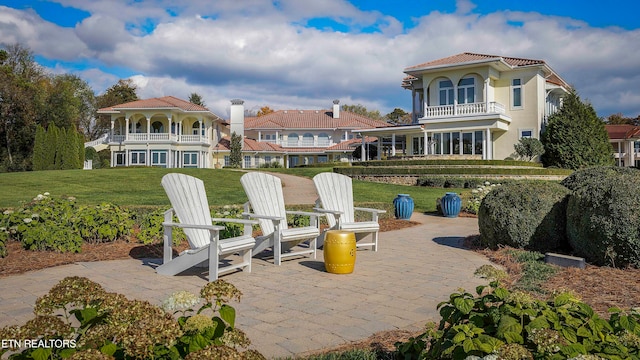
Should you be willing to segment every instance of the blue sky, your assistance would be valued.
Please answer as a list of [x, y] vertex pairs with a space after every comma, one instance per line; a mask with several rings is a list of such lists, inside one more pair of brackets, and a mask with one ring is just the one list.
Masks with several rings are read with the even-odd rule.
[[72, 72], [85, 79], [98, 94], [122, 78], [133, 78], [141, 98], [170, 95], [185, 98], [194, 91], [200, 93], [210, 109], [223, 117], [228, 116], [229, 98], [243, 98], [250, 110], [266, 105], [276, 109], [328, 109], [333, 99], [340, 99], [342, 104], [359, 104], [387, 113], [398, 107], [410, 110], [410, 93], [399, 86], [405, 67], [466, 51], [517, 57], [543, 59], [593, 105], [601, 117], [619, 112], [632, 117], [640, 115], [640, 32], [639, 25], [640, 2], [633, 0], [607, 2], [578, 0], [551, 1], [463, 0], [405, 1], [330, 0], [316, 1], [288, 0], [190, 0], [68, 0], [46, 1], [0, 0], [0, 47], [18, 42], [30, 48], [40, 64], [55, 73]]

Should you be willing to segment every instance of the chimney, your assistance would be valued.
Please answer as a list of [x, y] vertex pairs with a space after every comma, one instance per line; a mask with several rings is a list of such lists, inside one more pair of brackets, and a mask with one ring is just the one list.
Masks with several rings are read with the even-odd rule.
[[333, 117], [334, 119], [338, 119], [340, 114], [340, 111], [339, 100], [335, 99], [337, 100], [333, 100]]
[[231, 99], [230, 118], [230, 130], [232, 134], [235, 133], [243, 138], [244, 138], [244, 101], [240, 99]]

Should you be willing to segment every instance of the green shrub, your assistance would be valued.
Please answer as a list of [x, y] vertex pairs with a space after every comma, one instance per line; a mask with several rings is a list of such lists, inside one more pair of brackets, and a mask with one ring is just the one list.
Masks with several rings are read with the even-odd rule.
[[[163, 242], [163, 236], [164, 230], [162, 224], [164, 221], [164, 214], [169, 208], [161, 208], [150, 212], [138, 209], [135, 216], [138, 230], [135, 234], [138, 241], [144, 244], [159, 243]], [[186, 236], [182, 228], [173, 227], [172, 232], [172, 239], [175, 246], [186, 240]], [[174, 215], [174, 221], [178, 223], [178, 219]]]
[[625, 267], [629, 265], [640, 268], [640, 173], [636, 170], [615, 170], [611, 168], [595, 168], [576, 173], [567, 185], [574, 188], [569, 200], [567, 208], [567, 235], [569, 243], [577, 255], [583, 257], [588, 261], [597, 265], [609, 265], [617, 267]]
[[573, 191], [593, 181], [603, 181], [611, 176], [627, 174], [638, 174], [638, 170], [633, 168], [620, 167], [616, 166], [596, 166], [576, 171], [561, 181], [562, 185]]
[[[11, 358], [30, 359], [64, 359], [68, 358], [87, 359], [161, 359], [240, 358], [265, 359], [260, 353], [254, 350], [244, 350], [250, 346], [250, 341], [242, 331], [235, 327], [236, 311], [228, 303], [233, 300], [239, 301], [242, 294], [233, 285], [221, 280], [205, 284], [199, 296], [185, 291], [178, 291], [165, 300], [162, 308], [141, 300], [130, 300], [120, 294], [106, 292], [101, 285], [81, 277], [67, 277], [54, 286], [48, 293], [36, 300], [34, 312], [36, 317], [24, 325], [0, 328], [0, 339], [60, 340], [61, 346], [20, 349], [0, 348], [0, 357], [8, 351], [19, 351]], [[224, 357], [211, 357], [216, 354], [220, 355], [220, 350], [224, 350]], [[193, 310], [198, 304], [202, 304], [197, 312]], [[54, 315], [64, 313], [64, 317]]]
[[564, 187], [556, 183], [547, 182], [522, 181], [517, 183], [505, 184], [495, 188], [484, 197], [478, 212], [478, 221], [482, 244], [491, 248], [495, 248], [499, 245], [505, 245], [517, 248], [533, 250], [544, 252], [556, 250], [567, 247], [565, 233], [565, 218], [566, 204], [569, 191]]
[[588, 355], [595, 355], [608, 359], [637, 359], [640, 355], [640, 312], [634, 310], [627, 313], [613, 308], [608, 321], [601, 318], [591, 308], [568, 293], [562, 293], [547, 301], [537, 300], [525, 292], [508, 290], [498, 286], [498, 282], [492, 282], [490, 287], [480, 286], [476, 289], [477, 296], [464, 292], [452, 293], [448, 301], [440, 302], [438, 307], [441, 318], [439, 324], [429, 324], [426, 332], [405, 342], [396, 343], [398, 359], [465, 359], [469, 356], [483, 357], [490, 354], [499, 359], [565, 359]]
[[105, 203], [95, 206], [84, 206], [80, 208], [74, 220], [74, 227], [78, 230], [84, 241], [90, 243], [111, 242], [120, 239], [124, 239], [128, 237], [134, 224], [132, 213], [113, 204]]
[[430, 177], [422, 177], [418, 178], [417, 183], [418, 186], [433, 187], [442, 188], [445, 186], [446, 182], [446, 177], [438, 176], [432, 176]]
[[0, 258], [3, 258], [7, 256], [7, 252], [6, 245], [8, 241], [8, 230], [7, 232], [5, 227], [0, 227]]

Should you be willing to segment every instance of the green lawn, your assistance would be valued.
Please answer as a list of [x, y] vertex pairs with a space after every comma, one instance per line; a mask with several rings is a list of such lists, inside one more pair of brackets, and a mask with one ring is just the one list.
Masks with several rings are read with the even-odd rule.
[[[211, 206], [219, 205], [242, 204], [247, 200], [239, 180], [244, 172], [224, 169], [173, 169], [151, 168], [114, 168], [87, 171], [83, 170], [45, 171], [0, 174], [0, 208], [15, 207], [20, 206], [21, 202], [28, 201], [38, 194], [48, 192], [53, 196], [67, 195], [76, 197], [79, 204], [98, 204], [102, 202], [109, 202], [124, 206], [141, 206], [170, 205], [160, 183], [163, 175], [170, 172], [180, 172], [200, 178], [204, 181]], [[435, 211], [435, 198], [443, 196], [446, 191], [459, 191], [463, 189], [442, 189], [373, 183], [355, 180], [354, 185], [354, 197], [356, 202], [374, 202], [391, 203], [398, 193], [408, 193], [414, 198], [416, 211]], [[311, 178], [318, 173], [331, 170], [331, 168], [297, 168], [295, 169], [268, 169], [279, 172]]]

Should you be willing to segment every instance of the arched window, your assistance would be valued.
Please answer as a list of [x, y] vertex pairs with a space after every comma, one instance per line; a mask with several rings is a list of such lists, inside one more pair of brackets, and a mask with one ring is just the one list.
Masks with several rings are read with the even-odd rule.
[[[194, 135], [198, 135], [198, 132], [200, 128], [200, 122], [194, 122], [192, 126], [192, 134]], [[200, 135], [204, 136], [205, 134], [205, 128], [203, 123], [202, 130], [202, 134]]]
[[314, 139], [313, 134], [309, 133], [305, 133], [303, 136], [302, 145], [305, 146], [313, 146], [314, 144]]
[[453, 105], [454, 101], [453, 83], [449, 80], [440, 80], [439, 83], [439, 105]]
[[297, 146], [298, 144], [298, 134], [296, 133], [292, 133], [288, 135], [287, 145], [290, 146]]
[[318, 136], [318, 146], [329, 146], [330, 144], [329, 139], [329, 135], [325, 133], [320, 133]]
[[475, 102], [475, 79], [472, 77], [467, 77], [460, 80], [458, 84], [458, 103], [463, 104], [467, 103], [467, 104]]
[[156, 121], [152, 123], [152, 132], [155, 133], [164, 133], [164, 128], [163, 124], [160, 121]]

